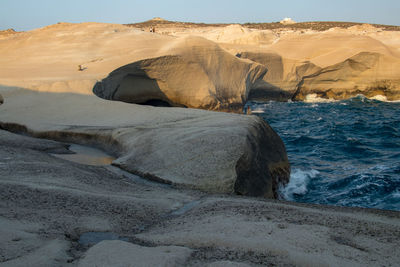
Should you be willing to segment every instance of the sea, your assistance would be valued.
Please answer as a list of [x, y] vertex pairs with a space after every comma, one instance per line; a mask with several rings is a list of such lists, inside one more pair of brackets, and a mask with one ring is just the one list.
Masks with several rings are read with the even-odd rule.
[[290, 182], [284, 187], [280, 187], [280, 198], [290, 201], [344, 206], [394, 210], [400, 211], [400, 102], [386, 102], [367, 98], [362, 95], [351, 99], [341, 101], [311, 102], [248, 102], [246, 105], [251, 107], [253, 114], [259, 116], [269, 123], [282, 139], [285, 144], [291, 167], [291, 173]]

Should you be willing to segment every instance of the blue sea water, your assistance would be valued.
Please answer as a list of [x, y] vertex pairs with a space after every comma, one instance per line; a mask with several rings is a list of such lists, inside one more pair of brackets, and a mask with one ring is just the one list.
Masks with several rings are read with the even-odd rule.
[[363, 207], [396, 210], [400, 210], [400, 103], [392, 103], [373, 100], [360, 96], [349, 100], [323, 103], [285, 102], [249, 102], [252, 111], [270, 124], [281, 137], [285, 144], [292, 170], [290, 183], [280, 191], [282, 198], [293, 201], [334, 205]]

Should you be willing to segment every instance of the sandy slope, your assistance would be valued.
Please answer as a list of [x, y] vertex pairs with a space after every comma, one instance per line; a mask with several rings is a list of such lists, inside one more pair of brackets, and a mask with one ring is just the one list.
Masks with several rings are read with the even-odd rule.
[[[0, 83], [4, 85], [15, 85], [39, 90], [52, 91], [71, 91], [90, 94], [92, 87], [97, 79], [104, 77], [110, 72], [118, 67], [137, 60], [157, 56], [160, 48], [164, 46], [166, 41], [175, 38], [151, 34], [120, 25], [92, 23], [78, 24], [62, 23], [31, 31], [20, 33], [0, 39], [0, 62], [1, 68]], [[82, 65], [85, 71], [79, 72], [78, 65]]]

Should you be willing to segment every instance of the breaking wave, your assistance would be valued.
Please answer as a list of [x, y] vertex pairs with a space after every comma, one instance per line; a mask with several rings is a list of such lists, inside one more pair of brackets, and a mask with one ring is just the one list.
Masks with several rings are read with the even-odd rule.
[[351, 99], [343, 101], [311, 103], [301, 102], [282, 102], [248, 103], [252, 110], [257, 110], [256, 115], [261, 117], [271, 125], [284, 141], [292, 169], [291, 179], [288, 185], [280, 190], [281, 197], [292, 201], [347, 206], [400, 210], [400, 103], [388, 102], [358, 96]]

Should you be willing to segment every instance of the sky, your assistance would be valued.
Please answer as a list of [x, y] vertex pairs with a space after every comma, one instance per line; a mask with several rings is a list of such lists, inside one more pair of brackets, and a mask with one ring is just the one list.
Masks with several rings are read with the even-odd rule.
[[67, 22], [76, 23], [83, 22], [130, 23], [146, 21], [154, 17], [159, 17], [174, 21], [217, 23], [275, 22], [289, 17], [298, 22], [309, 21], [343, 21], [395, 25], [400, 26], [400, 0], [394, 0], [272, 0], [172, 0], [139, 0], [29, 0], [0, 0], [0, 30], [12, 28], [18, 31], [25, 31], [60, 22]]

